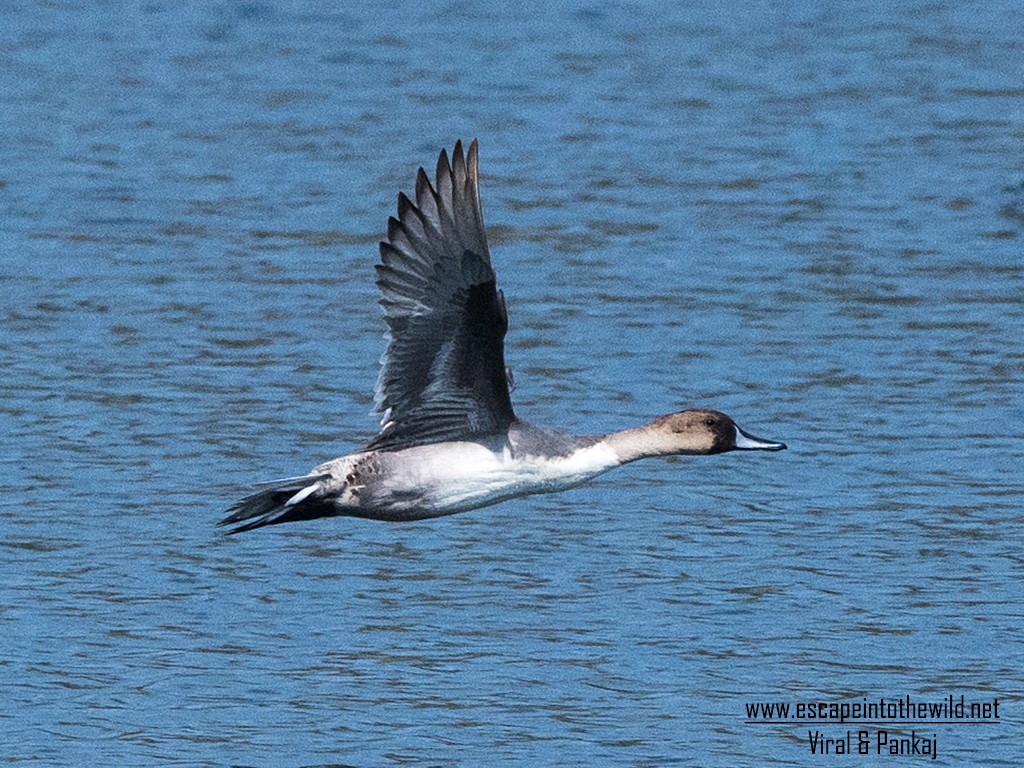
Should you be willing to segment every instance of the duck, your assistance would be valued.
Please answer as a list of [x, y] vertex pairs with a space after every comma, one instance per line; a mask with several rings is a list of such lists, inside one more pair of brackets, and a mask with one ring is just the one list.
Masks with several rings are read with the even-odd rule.
[[578, 435], [533, 425], [517, 417], [511, 401], [511, 374], [505, 363], [504, 341], [509, 325], [506, 303], [492, 266], [481, 207], [478, 142], [474, 139], [464, 153], [461, 140], [455, 143], [450, 160], [445, 148], [440, 151], [433, 183], [421, 166], [417, 172], [413, 197], [399, 192], [396, 216], [389, 217], [375, 270], [386, 327], [387, 344], [374, 391], [375, 411], [380, 417], [380, 431], [361, 450], [320, 464], [304, 475], [255, 484], [253, 491], [230, 506], [220, 524], [232, 534], [266, 526], [337, 516], [397, 522], [416, 521], [464, 512], [534, 494], [558, 492], [578, 486], [614, 468], [648, 457], [714, 455], [737, 451], [782, 451], [785, 443], [755, 437], [718, 410], [691, 409], [659, 416], [646, 425], [603, 435]]

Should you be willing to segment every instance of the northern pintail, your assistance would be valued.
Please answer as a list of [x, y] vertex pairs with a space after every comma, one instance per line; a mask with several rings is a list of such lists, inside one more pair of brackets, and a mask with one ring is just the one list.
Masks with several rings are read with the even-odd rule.
[[306, 475], [260, 484], [260, 489], [232, 505], [219, 525], [234, 526], [232, 533], [269, 525], [329, 516], [347, 516], [392, 521], [411, 521], [453, 514], [527, 495], [566, 490], [613, 468], [644, 457], [683, 454], [716, 454], [736, 450], [785, 450], [785, 444], [757, 438], [739, 428], [728, 415], [712, 410], [688, 410], [658, 417], [645, 426], [599, 436], [578, 436], [533, 426], [515, 417], [510, 398], [510, 379], [504, 361], [504, 339], [508, 326], [505, 302], [490, 261], [479, 196], [478, 147], [475, 139], [464, 156], [461, 141], [455, 144], [451, 159], [441, 150], [433, 186], [421, 167], [416, 178], [415, 201], [400, 192], [396, 216], [388, 219], [387, 240], [381, 243], [376, 278], [388, 331], [388, 343], [375, 389], [376, 411], [382, 414], [380, 433], [362, 450], [321, 464]]

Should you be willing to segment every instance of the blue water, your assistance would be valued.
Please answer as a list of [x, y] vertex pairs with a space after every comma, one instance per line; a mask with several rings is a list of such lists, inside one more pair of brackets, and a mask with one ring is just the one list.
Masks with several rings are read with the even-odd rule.
[[[5, 3], [0, 18], [0, 637], [0, 760], [21, 765], [532, 765], [561, 766], [912, 765], [922, 758], [812, 756], [805, 724], [747, 724], [746, 703], [912, 698], [1001, 701], [999, 722], [918, 726], [938, 741], [938, 765], [1021, 765], [1024, 600], [1024, 350], [1024, 11], [1009, 4], [912, 3], [592, 4], [480, 4], [155, 3]], [[221, 538], [212, 525], [257, 480], [293, 475], [359, 446], [372, 435], [371, 393], [383, 341], [371, 267], [397, 192], [457, 138], [480, 137], [484, 203], [494, 262], [509, 302], [516, 410], [527, 420], [588, 433], [618, 429], [691, 404], [721, 408], [752, 433], [788, 442], [789, 452], [640, 462], [575, 491], [409, 526], [334, 519]]]

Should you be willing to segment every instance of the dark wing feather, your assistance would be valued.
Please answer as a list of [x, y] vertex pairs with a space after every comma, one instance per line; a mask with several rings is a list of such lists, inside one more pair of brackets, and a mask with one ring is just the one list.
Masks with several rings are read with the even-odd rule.
[[381, 262], [375, 269], [389, 338], [375, 392], [376, 410], [382, 414], [382, 430], [368, 448], [389, 450], [449, 440], [464, 440], [504, 432], [514, 420], [504, 362], [504, 338], [508, 325], [506, 307], [490, 263], [478, 190], [478, 148], [475, 139], [464, 157], [461, 142], [455, 143], [450, 164], [445, 150], [440, 153], [434, 186], [421, 167], [416, 178], [415, 203], [404, 194], [398, 196], [398, 216], [388, 220], [387, 241], [380, 243]]

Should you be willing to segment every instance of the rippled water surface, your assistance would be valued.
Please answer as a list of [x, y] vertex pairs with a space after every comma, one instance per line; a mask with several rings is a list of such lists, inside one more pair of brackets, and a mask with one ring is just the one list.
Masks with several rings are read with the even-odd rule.
[[[1022, 764], [1024, 456], [1024, 13], [1005, 3], [862, 4], [824, 11], [817, 3], [687, 4], [450, 4], [156, 3], [6, 3], [0, 52], [0, 584], [0, 760], [21, 765], [800, 765], [843, 761], [810, 754], [807, 728], [839, 737], [846, 725], [747, 724], [746, 703], [892, 698], [1001, 700], [999, 723], [918, 725], [938, 740], [938, 766]], [[336, 519], [220, 537], [212, 525], [255, 480], [295, 475], [370, 438], [371, 391], [383, 345], [371, 265], [396, 196], [444, 145], [480, 138], [485, 210], [494, 262], [509, 302], [517, 410], [528, 420], [584, 432], [612, 431], [691, 404], [719, 407], [753, 433], [788, 442], [790, 451], [639, 462], [580, 489], [410, 526]], [[861, 764], [913, 765], [921, 758], [861, 760]]]

